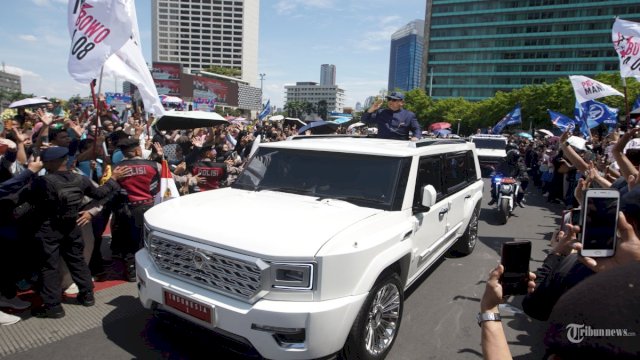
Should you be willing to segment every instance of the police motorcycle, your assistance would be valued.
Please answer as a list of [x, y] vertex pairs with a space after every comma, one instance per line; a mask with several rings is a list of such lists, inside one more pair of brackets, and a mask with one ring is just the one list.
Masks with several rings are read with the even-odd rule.
[[493, 174], [491, 178], [492, 184], [492, 199], [489, 205], [497, 204], [500, 216], [501, 223], [506, 224], [509, 218], [513, 213], [516, 204], [521, 204], [524, 193], [520, 191], [521, 183], [521, 177], [526, 176], [526, 168], [520, 165], [521, 159], [516, 144], [509, 143], [506, 148], [507, 154], [504, 160]]
[[516, 203], [516, 194], [518, 194], [520, 183], [516, 178], [504, 176], [500, 173], [496, 173], [491, 180], [494, 185], [497, 196], [497, 200], [496, 202], [500, 216], [501, 223], [506, 224], [509, 218], [513, 213]]

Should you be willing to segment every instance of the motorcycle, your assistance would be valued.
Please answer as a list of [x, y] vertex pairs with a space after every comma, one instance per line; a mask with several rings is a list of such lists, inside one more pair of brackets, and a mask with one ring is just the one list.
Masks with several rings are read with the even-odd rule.
[[516, 194], [518, 193], [520, 184], [514, 177], [504, 177], [500, 174], [496, 174], [492, 179], [497, 196], [497, 204], [502, 224], [506, 224], [508, 219], [513, 213], [516, 203]]

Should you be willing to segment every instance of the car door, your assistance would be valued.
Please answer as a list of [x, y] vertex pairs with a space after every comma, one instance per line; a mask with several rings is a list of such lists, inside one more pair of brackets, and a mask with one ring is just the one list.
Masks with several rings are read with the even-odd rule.
[[446, 233], [446, 226], [450, 205], [445, 195], [442, 176], [443, 157], [441, 155], [424, 157], [419, 160], [414, 197], [414, 205], [419, 205], [421, 202], [421, 196], [422, 188], [427, 185], [431, 185], [436, 189], [437, 195], [437, 203], [427, 211], [413, 213], [416, 224], [413, 239], [413, 244], [412, 259], [409, 274], [409, 283], [419, 276], [437, 257], [433, 257], [438, 251], [440, 245]]
[[448, 235], [447, 242], [453, 242], [457, 237], [456, 233], [461, 232], [466, 224], [467, 218], [471, 213], [473, 204], [473, 197], [474, 191], [477, 191], [468, 181], [471, 177], [469, 173], [472, 167], [475, 176], [475, 165], [473, 162], [473, 157], [471, 151], [463, 151], [450, 153], [445, 155], [443, 176], [444, 189], [451, 207], [448, 213], [446, 229]]

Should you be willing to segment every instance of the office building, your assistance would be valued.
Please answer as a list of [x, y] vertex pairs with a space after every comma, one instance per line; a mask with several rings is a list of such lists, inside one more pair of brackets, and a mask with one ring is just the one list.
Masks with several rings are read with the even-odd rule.
[[284, 102], [297, 101], [305, 101], [317, 106], [318, 103], [323, 100], [327, 102], [327, 112], [338, 112], [342, 113], [345, 105], [345, 91], [336, 85], [326, 86], [322, 86], [315, 82], [297, 82], [296, 85], [285, 85], [286, 97]]
[[612, 44], [611, 34], [614, 17], [618, 16], [624, 20], [640, 21], [640, 3], [636, 0], [535, 0], [503, 1], [427, 0], [425, 21], [423, 66], [421, 85], [435, 98], [462, 97], [469, 100], [479, 100], [493, 96], [498, 90], [506, 92], [532, 84], [551, 83], [558, 79], [572, 75], [582, 75], [591, 77], [604, 72], [614, 72], [619, 70], [619, 61]]
[[17, 75], [11, 73], [5, 72], [4, 65], [2, 71], [0, 71], [0, 90], [4, 91], [15, 92], [22, 92], [21, 85], [21, 76]]
[[331, 64], [322, 64], [321, 66], [320, 83], [321, 86], [332, 86], [336, 85], [336, 69], [335, 65]]
[[408, 91], [420, 87], [421, 71], [423, 51], [424, 20], [414, 20], [392, 34], [390, 50], [390, 59], [388, 83], [388, 89], [390, 92], [396, 90]]
[[241, 70], [241, 79], [255, 87], [258, 80], [257, 60], [258, 56], [259, 0], [236, 0], [232, 1], [212, 0], [153, 0], [152, 5], [152, 57], [154, 62], [180, 63], [186, 73], [195, 73], [213, 65]]

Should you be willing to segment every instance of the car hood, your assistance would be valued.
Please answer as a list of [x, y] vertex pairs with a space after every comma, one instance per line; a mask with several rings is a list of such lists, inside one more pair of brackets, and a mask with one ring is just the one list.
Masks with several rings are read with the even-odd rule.
[[269, 258], [282, 258], [313, 257], [326, 242], [348, 226], [383, 211], [378, 209], [360, 207], [344, 201], [330, 199], [318, 201], [317, 197], [269, 191], [256, 192], [226, 188], [181, 197], [156, 205], [145, 213], [145, 220], [152, 230], [157, 231], [258, 257]]

